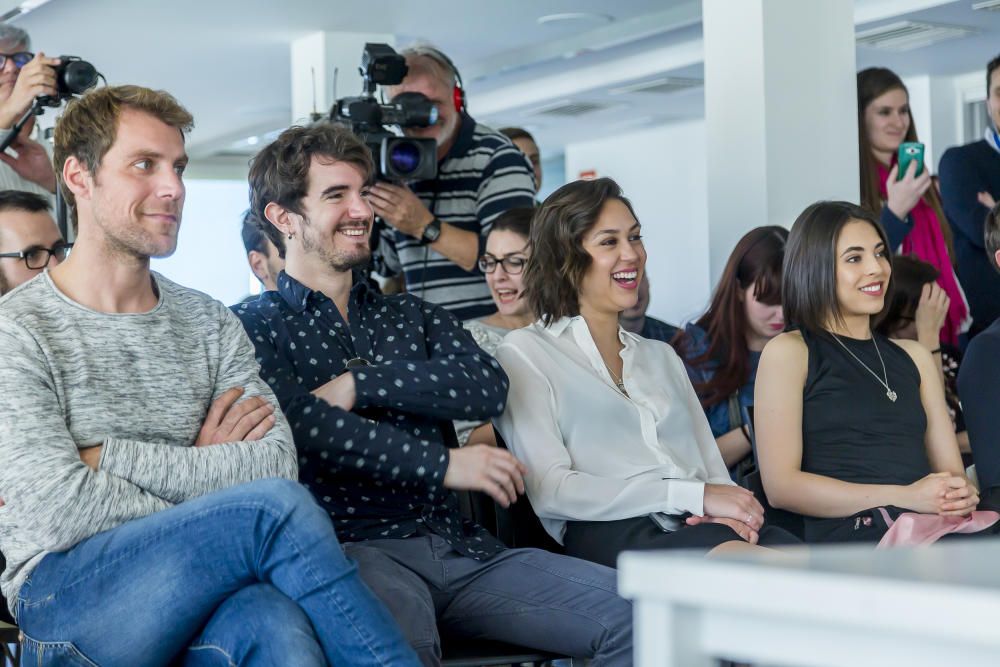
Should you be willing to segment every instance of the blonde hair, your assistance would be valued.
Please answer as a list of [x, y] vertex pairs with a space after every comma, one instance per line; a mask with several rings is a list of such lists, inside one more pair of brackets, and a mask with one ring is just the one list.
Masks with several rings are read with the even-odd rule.
[[54, 128], [54, 157], [55, 169], [64, 198], [76, 224], [76, 208], [74, 195], [62, 180], [62, 169], [68, 157], [76, 157], [92, 175], [96, 175], [102, 160], [115, 141], [122, 110], [126, 108], [146, 113], [181, 132], [182, 136], [193, 128], [193, 116], [169, 93], [132, 85], [125, 85], [96, 89], [70, 101]]

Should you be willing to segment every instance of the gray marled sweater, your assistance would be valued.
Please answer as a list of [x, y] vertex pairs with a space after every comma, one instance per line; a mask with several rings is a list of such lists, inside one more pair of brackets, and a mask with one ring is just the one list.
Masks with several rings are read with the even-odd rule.
[[[86, 538], [208, 492], [255, 479], [273, 477], [298, 478], [292, 435], [269, 387], [259, 378], [253, 347], [238, 319], [222, 303], [154, 274], [160, 293], [159, 304], [144, 314], [104, 314], [87, 309], [61, 294], [46, 273], [0, 298], [0, 499], [0, 548], [8, 561], [0, 585], [12, 609], [19, 589], [31, 571], [47, 553], [67, 550]], [[277, 422], [263, 440], [201, 447], [193, 447], [211, 402], [233, 386], [245, 387], [247, 397], [264, 394], [276, 407]], [[77, 449], [103, 444], [99, 470], [93, 471], [81, 461]]]

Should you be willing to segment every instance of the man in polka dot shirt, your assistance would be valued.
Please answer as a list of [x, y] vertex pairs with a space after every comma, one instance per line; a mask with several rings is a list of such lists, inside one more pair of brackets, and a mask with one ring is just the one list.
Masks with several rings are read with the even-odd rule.
[[508, 380], [496, 361], [481, 351], [453, 315], [412, 295], [381, 296], [353, 271], [370, 260], [369, 237], [374, 216], [367, 195], [374, 168], [367, 148], [347, 130], [326, 124], [288, 129], [255, 158], [250, 171], [251, 205], [266, 234], [286, 245], [286, 269], [278, 276], [278, 290], [234, 307], [255, 346], [262, 376], [273, 389], [292, 428], [300, 459], [300, 477], [330, 514], [348, 554], [357, 561], [363, 578], [387, 605], [425, 665], [440, 663], [439, 624], [452, 635], [492, 638], [592, 659], [594, 665], [623, 665], [631, 663], [631, 606], [616, 594], [614, 570], [539, 550], [508, 549], [482, 528], [461, 518], [454, 489], [482, 490], [506, 507], [524, 492], [523, 466], [506, 451], [484, 445], [449, 449], [450, 421], [457, 418], [486, 420], [503, 412]]

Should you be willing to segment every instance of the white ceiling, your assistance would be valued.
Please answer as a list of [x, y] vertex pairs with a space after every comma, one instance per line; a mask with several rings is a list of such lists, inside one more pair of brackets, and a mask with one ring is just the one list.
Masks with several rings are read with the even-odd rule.
[[[193, 155], [203, 157], [234, 141], [282, 127], [290, 121], [290, 43], [315, 31], [394, 33], [403, 45], [418, 39], [432, 41], [449, 54], [464, 73], [472, 114], [493, 125], [524, 125], [535, 132], [544, 152], [560, 151], [566, 143], [704, 114], [701, 88], [668, 94], [610, 92], [626, 84], [670, 77], [702, 78], [700, 0], [508, 0], [504, 2], [469, 2], [465, 0], [371, 0], [353, 3], [342, 0], [214, 0], [52, 0], [14, 21], [31, 33], [36, 50], [77, 55], [95, 64], [111, 83], [134, 83], [169, 90], [195, 114], [196, 128], [188, 144]], [[879, 64], [891, 67], [903, 75], [963, 73], [981, 68], [1000, 46], [1000, 12], [971, 11], [972, 0], [854, 0], [856, 19], [866, 28], [905, 18], [977, 27], [980, 34], [899, 55], [859, 48], [858, 67]], [[571, 119], [549, 117], [536, 111], [561, 102], [591, 103], [607, 108]], [[612, 16], [612, 22], [588, 21], [538, 25], [537, 17], [562, 12], [587, 12]]]

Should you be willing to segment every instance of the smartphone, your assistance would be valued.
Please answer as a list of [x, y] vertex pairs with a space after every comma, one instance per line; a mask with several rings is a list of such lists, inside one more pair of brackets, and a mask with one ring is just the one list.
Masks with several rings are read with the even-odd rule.
[[915, 176], [920, 176], [924, 167], [924, 151], [925, 147], [923, 143], [915, 142], [904, 142], [899, 146], [898, 153], [898, 162], [897, 181], [903, 179], [909, 168], [911, 162], [916, 161], [917, 165], [916, 169]]

